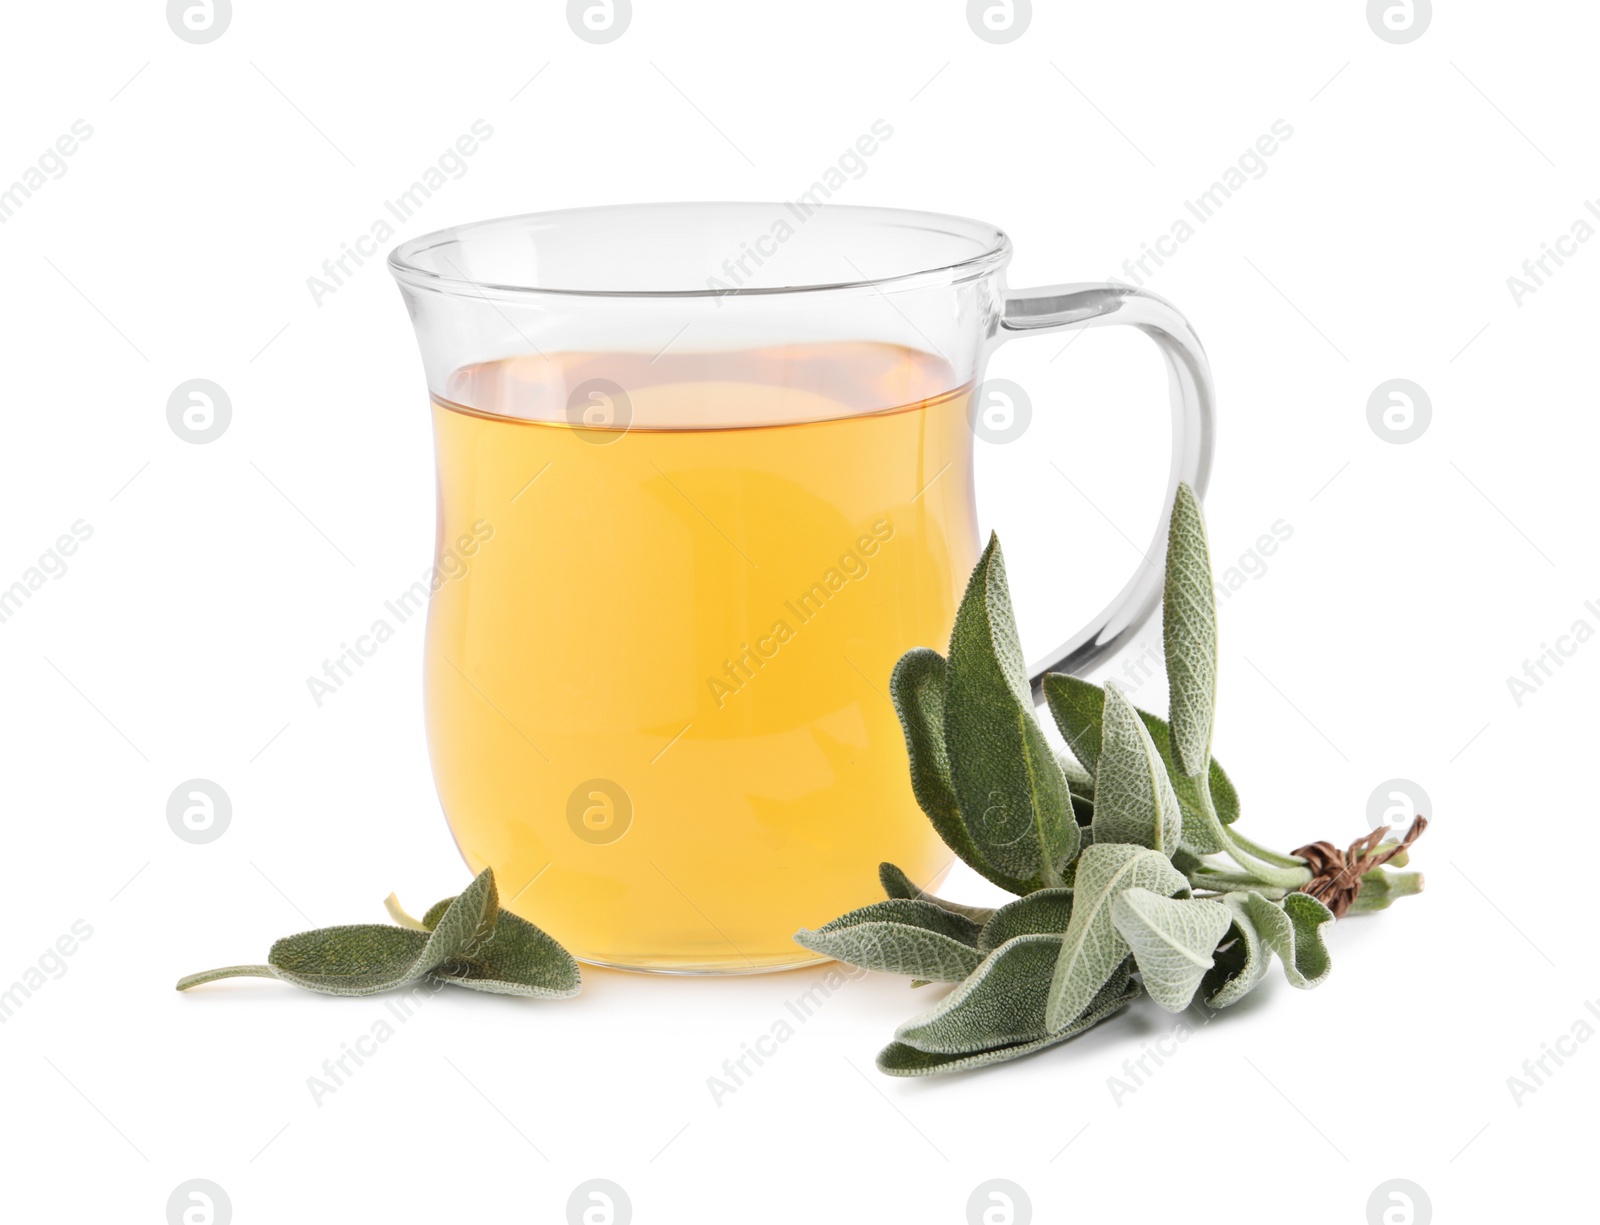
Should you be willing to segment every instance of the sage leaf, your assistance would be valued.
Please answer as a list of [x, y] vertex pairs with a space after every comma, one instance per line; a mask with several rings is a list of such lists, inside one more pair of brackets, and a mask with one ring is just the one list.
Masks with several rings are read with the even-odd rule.
[[1215, 953], [1213, 967], [1202, 980], [1200, 993], [1209, 1007], [1219, 1009], [1238, 1003], [1264, 979], [1270, 967], [1273, 952], [1262, 939], [1254, 916], [1257, 911], [1269, 910], [1275, 915], [1282, 916], [1282, 911], [1262, 894], [1252, 891], [1235, 891], [1224, 895], [1220, 901], [1230, 912], [1232, 941]]
[[1132, 950], [1112, 922], [1111, 903], [1118, 894], [1131, 887], [1147, 888], [1165, 897], [1188, 889], [1188, 880], [1175, 870], [1164, 853], [1128, 844], [1095, 844], [1084, 851], [1077, 865], [1072, 912], [1050, 983], [1046, 1016], [1049, 1032], [1058, 1032], [1082, 1012]]
[[280, 978], [310, 990], [327, 994], [363, 995], [402, 986], [474, 952], [492, 933], [499, 915], [493, 872], [487, 868], [459, 895], [450, 901], [428, 933], [383, 925], [352, 925], [309, 931], [276, 941], [267, 959]]
[[[1046, 675], [1043, 686], [1048, 704], [1059, 730], [1079, 759], [1091, 770], [1097, 770], [1101, 749], [1105, 689], [1079, 678], [1055, 673]], [[1183, 814], [1185, 843], [1197, 854], [1213, 854], [1224, 848], [1213, 838], [1203, 812], [1199, 779], [1186, 777], [1173, 759], [1167, 721], [1141, 708], [1137, 711], [1162, 759]], [[1234, 823], [1240, 815], [1239, 798], [1235, 787], [1219, 763], [1212, 758], [1207, 775], [1216, 815], [1225, 825]]]
[[[1050, 971], [1060, 951], [1061, 934], [1029, 934], [1012, 938], [989, 953], [974, 973], [925, 1014], [898, 1027], [895, 1039], [927, 1053], [959, 1055], [1046, 1038], [1045, 1007]], [[1127, 972], [1124, 966], [1117, 990], [1125, 987]]]
[[1103, 706], [1102, 745], [1098, 758], [1093, 828], [1095, 843], [1127, 843], [1140, 845], [1172, 856], [1179, 848], [1185, 824], [1166, 769], [1151, 737], [1130, 701], [1113, 685], [1107, 687]]
[[879, 871], [880, 884], [889, 899], [911, 900], [919, 897], [922, 891], [903, 870], [887, 861], [880, 864]]
[[454, 901], [454, 898], [445, 898], [435, 904], [426, 911], [421, 922], [423, 930], [432, 931]]
[[1205, 526], [1197, 495], [1187, 483], [1180, 483], [1176, 492], [1169, 528], [1163, 606], [1163, 635], [1169, 690], [1169, 711], [1173, 753], [1185, 776], [1193, 778], [1205, 773], [1210, 754], [1217, 683], [1217, 625], [1214, 587]]
[[487, 993], [543, 998], [569, 998], [581, 991], [581, 977], [575, 960], [561, 945], [535, 925], [508, 911], [500, 911], [492, 934], [469, 955], [434, 971], [434, 977], [458, 986]]
[[428, 971], [425, 955], [430, 936], [407, 928], [376, 924], [338, 926], [299, 933], [276, 941], [269, 952], [268, 963], [279, 978], [310, 990], [331, 995], [366, 995], [391, 989], [410, 983]]
[[968, 1053], [936, 1053], [920, 1049], [904, 1041], [891, 1042], [877, 1057], [877, 1068], [886, 1074], [903, 1077], [921, 1077], [969, 1070], [1021, 1058], [1075, 1038], [1121, 1010], [1141, 993], [1139, 986], [1130, 979], [1125, 962], [1095, 996], [1088, 1008], [1063, 1028], [1030, 1040]]
[[981, 926], [968, 918], [924, 900], [896, 899], [873, 904], [846, 914], [816, 930], [801, 930], [793, 939], [803, 947], [847, 963], [872, 970], [933, 981], [959, 982], [975, 969], [983, 958], [976, 945]]
[[1232, 922], [1229, 910], [1217, 902], [1193, 898], [1171, 899], [1139, 887], [1125, 889], [1114, 898], [1110, 909], [1113, 925], [1132, 950], [1146, 993], [1163, 1009], [1176, 1013], [1188, 1008], [1206, 972], [1213, 967], [1213, 951]]
[[1321, 928], [1333, 920], [1332, 912], [1320, 901], [1303, 893], [1290, 893], [1278, 904], [1255, 892], [1237, 894], [1241, 900], [1229, 905], [1240, 907], [1254, 927], [1261, 942], [1281, 959], [1286, 979], [1295, 987], [1308, 990], [1323, 981], [1331, 969], [1331, 956], [1324, 941]]
[[1075, 800], [1081, 798], [1092, 804], [1094, 797], [1094, 778], [1092, 773], [1079, 762], [1070, 752], [1058, 751], [1055, 755], [1058, 764], [1067, 780], [1070, 791]]
[[1013, 617], [998, 538], [993, 535], [968, 584], [952, 631], [944, 707], [945, 738], [951, 780], [964, 826], [984, 864], [1027, 886], [1018, 892], [1059, 884], [1061, 870], [1076, 856], [1081, 842], [1066, 777], [1035, 716], [1028, 677]]
[[894, 864], [885, 862], [880, 865], [879, 873], [880, 883], [889, 899], [916, 899], [930, 902], [944, 909], [966, 917], [981, 925], [986, 922], [995, 912], [994, 908], [979, 907], [948, 900], [921, 889], [900, 869]]
[[419, 922], [407, 913], [392, 893], [383, 904], [399, 925], [346, 925], [299, 933], [274, 942], [266, 965], [234, 966], [187, 976], [177, 983], [179, 991], [230, 976], [275, 977], [315, 992], [347, 996], [373, 994], [428, 978], [484, 992], [553, 998], [577, 995], [581, 982], [576, 962], [555, 940], [529, 922], [500, 908], [492, 870], [486, 869], [460, 894], [435, 904]]
[[1322, 929], [1327, 924], [1334, 922], [1334, 916], [1325, 904], [1305, 893], [1295, 892], [1284, 897], [1282, 908], [1292, 924], [1292, 943], [1286, 948], [1280, 933], [1278, 944], [1272, 945], [1283, 964], [1286, 977], [1292, 986], [1303, 989], [1313, 988], [1321, 983], [1331, 971], [1331, 955], [1326, 946]]
[[[443, 905], [444, 909], [432, 923], [424, 918], [424, 926], [429, 929], [428, 956], [436, 959], [427, 968], [431, 970], [464, 953], [470, 953], [493, 933], [501, 912], [498, 906], [498, 894], [492, 870], [485, 868], [463, 892]], [[429, 916], [438, 910], [437, 906], [430, 909]]]
[[978, 948], [986, 953], [1019, 936], [1031, 934], [1064, 934], [1070, 920], [1073, 892], [1070, 888], [1059, 887], [1037, 891], [1002, 907], [984, 924], [978, 938]]
[[980, 851], [963, 819], [952, 779], [946, 744], [946, 698], [948, 666], [944, 658], [929, 648], [916, 648], [900, 657], [890, 675], [890, 694], [905, 736], [914, 798], [943, 841], [965, 862], [994, 883], [1014, 893], [1027, 892], [1026, 881], [995, 866]]

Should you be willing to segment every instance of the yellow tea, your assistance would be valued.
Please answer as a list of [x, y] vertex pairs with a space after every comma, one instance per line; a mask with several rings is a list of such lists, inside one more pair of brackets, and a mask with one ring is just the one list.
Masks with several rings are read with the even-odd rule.
[[[840, 343], [683, 355], [563, 354], [525, 356], [459, 370], [433, 409], [440, 479], [439, 552], [462, 555], [466, 568], [432, 596], [427, 643], [427, 718], [434, 775], [452, 831], [472, 871], [494, 867], [504, 905], [544, 927], [586, 962], [664, 971], [747, 972], [816, 960], [790, 936], [878, 898], [877, 864], [892, 860], [921, 882], [938, 878], [951, 859], [912, 799], [903, 739], [887, 690], [892, 664], [911, 646], [945, 647], [964, 582], [979, 553], [970, 476], [969, 387], [956, 388], [943, 361], [902, 347]], [[598, 407], [577, 417], [568, 408], [574, 389]]]

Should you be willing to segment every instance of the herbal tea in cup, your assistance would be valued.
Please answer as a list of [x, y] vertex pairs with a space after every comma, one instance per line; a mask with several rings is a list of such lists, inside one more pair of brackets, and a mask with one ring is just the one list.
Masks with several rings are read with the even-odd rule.
[[[887, 689], [894, 661], [915, 645], [943, 649], [979, 545], [971, 469], [984, 359], [998, 338], [1026, 330], [1133, 321], [1159, 341], [1174, 372], [1176, 480], [1198, 480], [1209, 461], [1209, 385], [1202, 354], [1171, 307], [1137, 291], [1084, 285], [1018, 294], [1000, 283], [1010, 244], [993, 226], [930, 214], [789, 205], [661, 205], [571, 211], [483, 223], [416, 239], [390, 256], [421, 341], [432, 397], [438, 476], [438, 554], [461, 559], [431, 597], [426, 654], [426, 717], [434, 775], [451, 831], [473, 871], [493, 867], [502, 905], [540, 925], [584, 961], [642, 971], [740, 973], [817, 961], [792, 934], [877, 898], [881, 859], [931, 888], [951, 860], [911, 793], [903, 734]], [[1080, 666], [1134, 629], [1160, 593], [1142, 574], [1098, 620], [1036, 669]], [[730, 294], [725, 265], [736, 260], [742, 284]]]

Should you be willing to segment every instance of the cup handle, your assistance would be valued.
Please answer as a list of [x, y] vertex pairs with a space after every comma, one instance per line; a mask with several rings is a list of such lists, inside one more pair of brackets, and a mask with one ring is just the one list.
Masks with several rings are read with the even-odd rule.
[[[1123, 285], [1086, 283], [1006, 291], [997, 339], [1032, 333], [1061, 332], [1118, 324], [1135, 326], [1157, 343], [1167, 364], [1171, 392], [1173, 452], [1163, 513], [1147, 555], [1163, 558], [1170, 516], [1179, 482], [1188, 482], [1202, 499], [1208, 483], [1214, 447], [1214, 390], [1207, 356], [1187, 320], [1164, 299], [1142, 290]], [[1152, 615], [1161, 599], [1165, 567], [1143, 564], [1117, 595], [1090, 623], [1029, 669], [1035, 703], [1043, 704], [1043, 676], [1049, 672], [1080, 673], [1099, 657], [1124, 645]]]

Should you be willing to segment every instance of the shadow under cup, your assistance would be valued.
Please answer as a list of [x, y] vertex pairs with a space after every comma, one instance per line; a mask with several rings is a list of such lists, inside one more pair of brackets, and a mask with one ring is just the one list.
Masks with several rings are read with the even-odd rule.
[[887, 681], [897, 658], [916, 645], [944, 650], [965, 580], [978, 555], [968, 403], [1003, 307], [999, 278], [1010, 244], [993, 226], [929, 213], [774, 204], [629, 206], [527, 216], [460, 227], [408, 242], [389, 257], [417, 331], [431, 394], [438, 467], [438, 541], [426, 647], [426, 713], [433, 770], [446, 817], [470, 868], [494, 867], [502, 900], [590, 963], [663, 972], [741, 973], [819, 961], [791, 936], [878, 898], [877, 865], [890, 860], [926, 886], [940, 879], [952, 858], [916, 806]]

